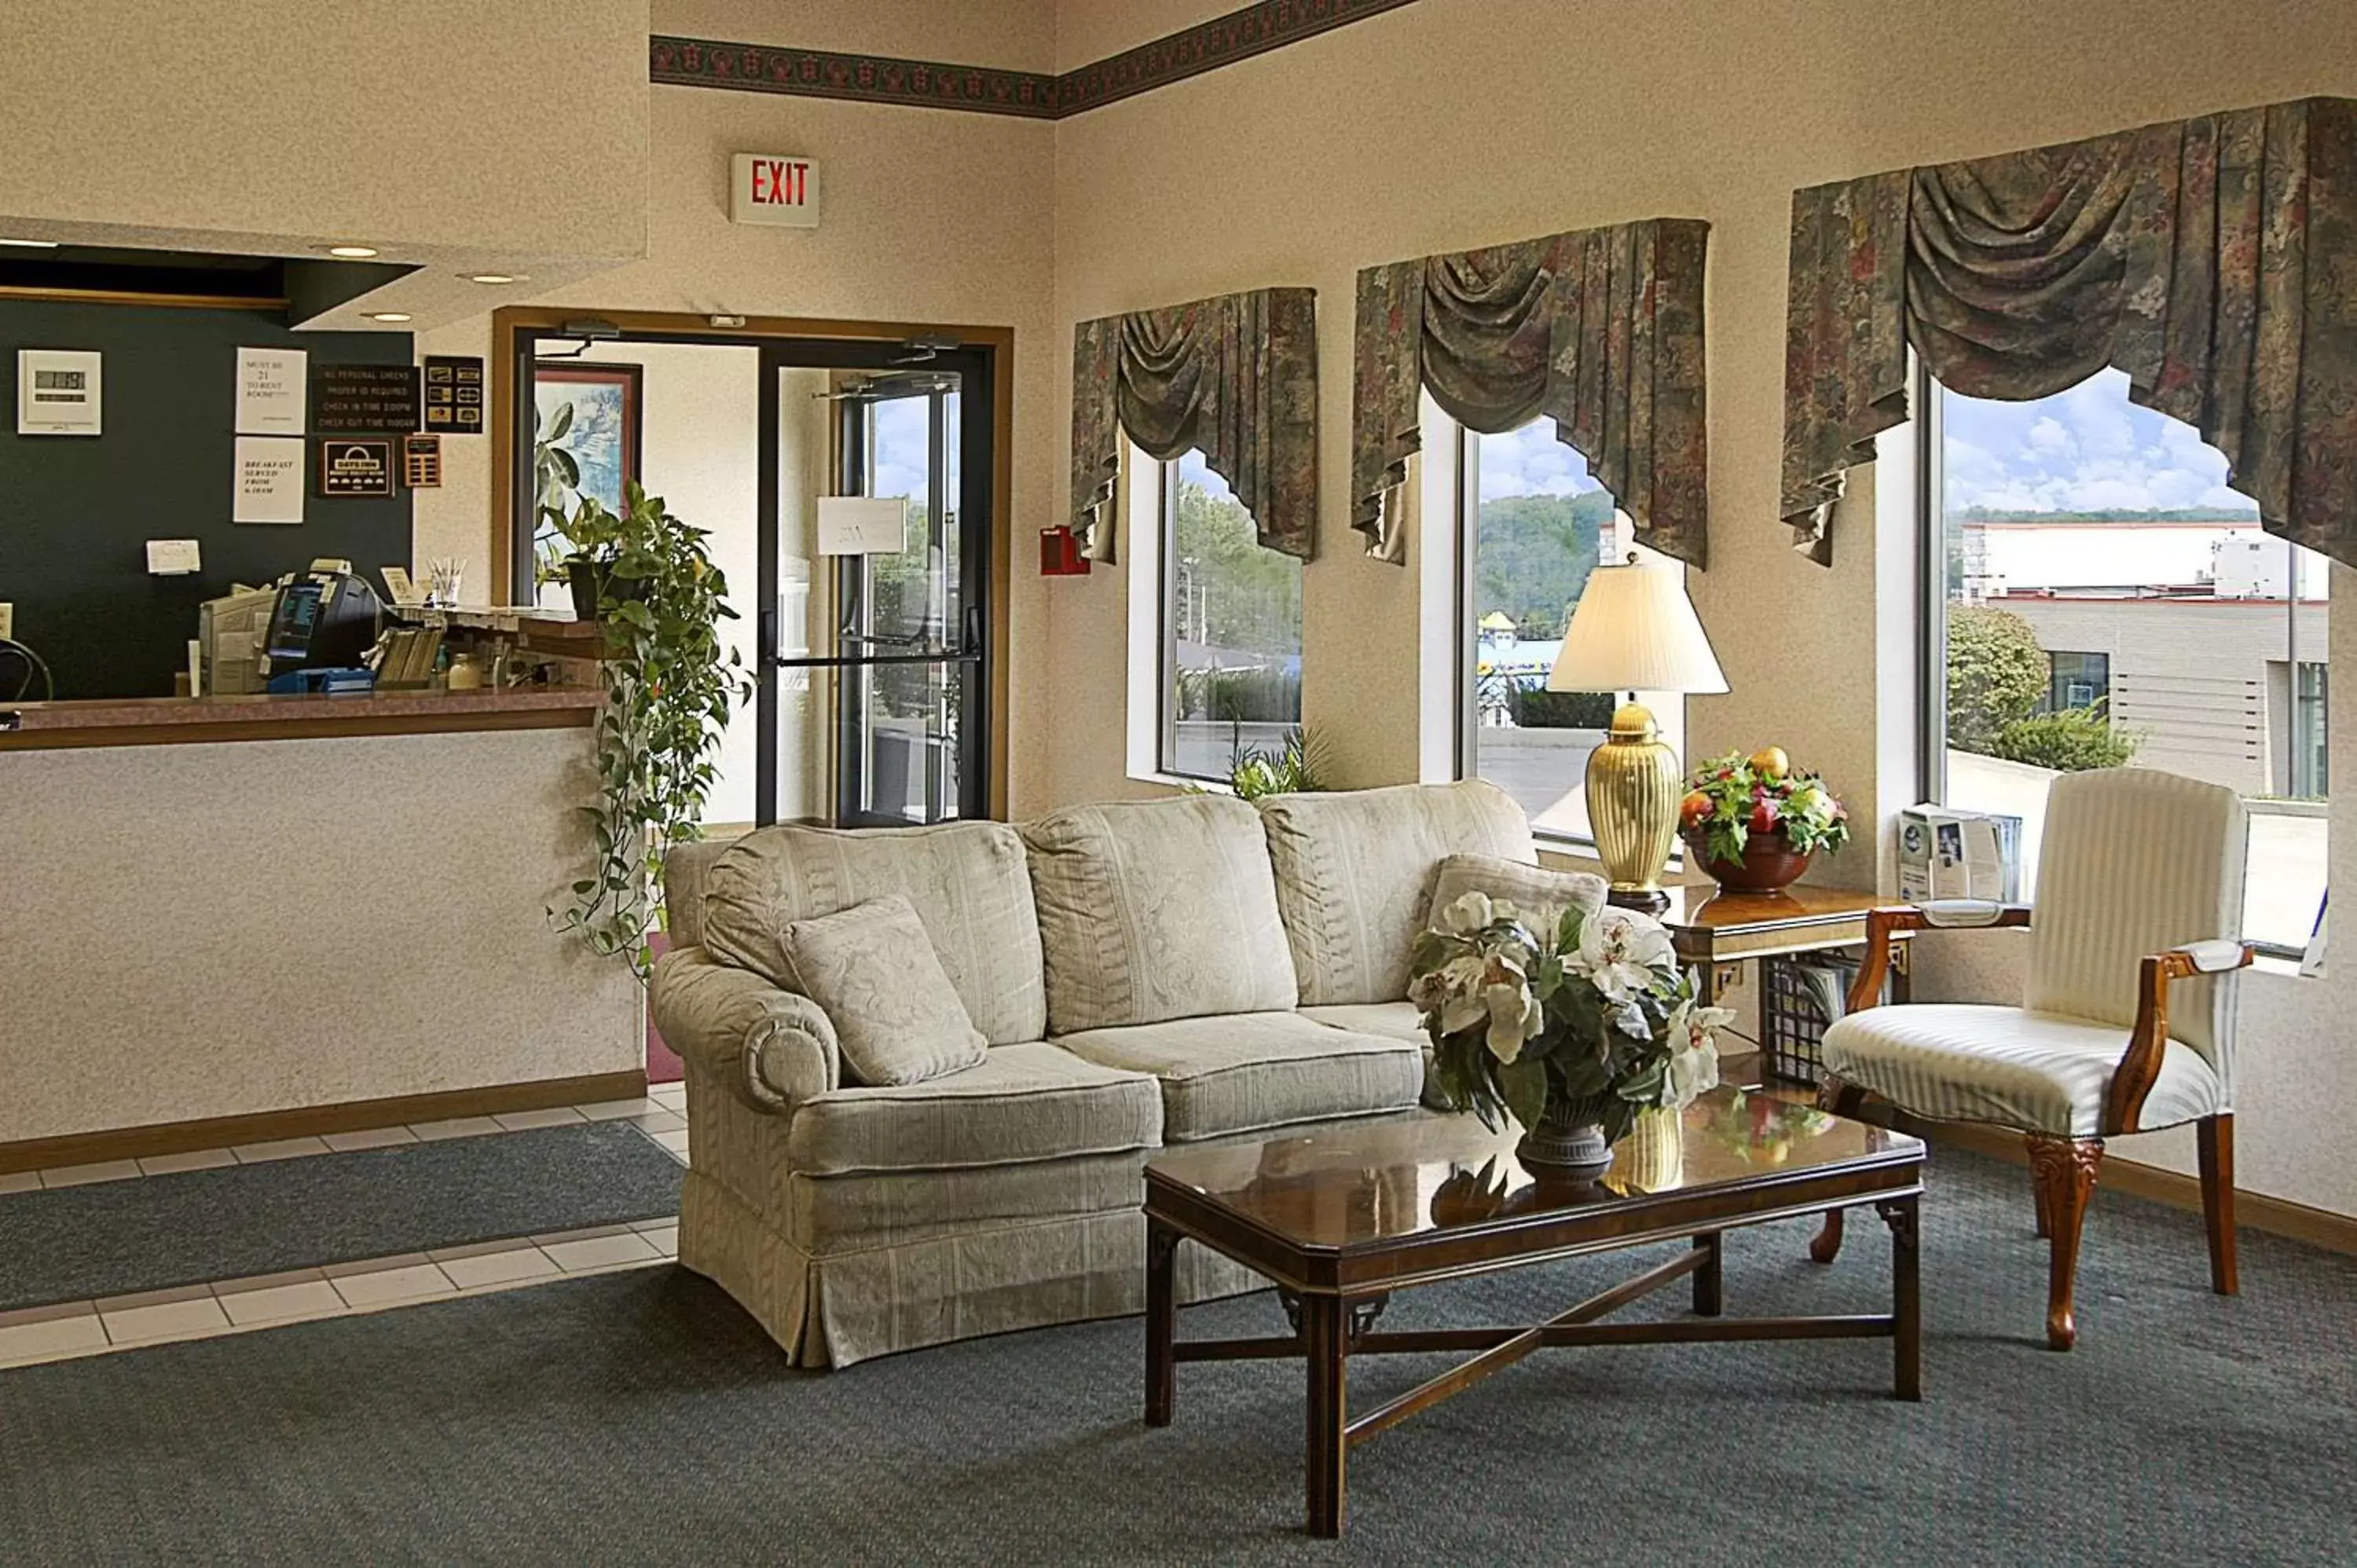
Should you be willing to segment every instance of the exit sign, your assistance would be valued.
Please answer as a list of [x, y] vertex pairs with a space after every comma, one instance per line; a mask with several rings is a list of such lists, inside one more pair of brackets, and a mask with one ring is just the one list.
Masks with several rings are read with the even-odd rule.
[[736, 223], [813, 228], [819, 223], [819, 176], [815, 164], [805, 158], [737, 153], [733, 158], [730, 217]]

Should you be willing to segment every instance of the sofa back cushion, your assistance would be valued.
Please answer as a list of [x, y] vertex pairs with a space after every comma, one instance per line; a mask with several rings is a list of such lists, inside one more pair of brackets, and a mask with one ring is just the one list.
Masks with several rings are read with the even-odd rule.
[[737, 841], [730, 839], [692, 841], [672, 844], [664, 854], [662, 870], [666, 933], [673, 948], [701, 945], [703, 938], [703, 903], [711, 864]]
[[705, 948], [723, 961], [759, 973], [784, 989], [797, 988], [782, 946], [788, 927], [896, 893], [909, 901], [974, 1026], [994, 1046], [1038, 1040], [1047, 1026], [1039, 931], [1021, 838], [1004, 822], [971, 822], [907, 829], [850, 831], [781, 825], [748, 833], [706, 865], [700, 935]]
[[1443, 785], [1411, 785], [1349, 792], [1275, 796], [1259, 802], [1302, 1006], [1373, 1004], [1400, 1000], [1407, 994], [1410, 950], [1429, 909], [1437, 867], [1450, 854], [1469, 852], [1531, 865], [1536, 858], [1527, 815], [1498, 787], [1478, 779]]
[[1074, 807], [1024, 827], [1043, 943], [1049, 1028], [1056, 1035], [1224, 1013], [1291, 1009], [1296, 989], [1265, 842], [1254, 808], [1231, 797], [1200, 795]]

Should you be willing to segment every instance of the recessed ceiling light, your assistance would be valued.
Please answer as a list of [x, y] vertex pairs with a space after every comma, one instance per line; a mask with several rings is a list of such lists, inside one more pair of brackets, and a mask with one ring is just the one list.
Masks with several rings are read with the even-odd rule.
[[411, 314], [395, 312], [371, 313], [369, 318], [377, 322], [392, 324], [409, 322], [412, 318]]
[[469, 280], [479, 285], [494, 285], [513, 284], [518, 281], [517, 275], [493, 273], [469, 274]]
[[0, 238], [0, 246], [6, 246], [31, 249], [52, 249], [59, 248], [60, 242], [52, 241], [18, 238]]
[[356, 260], [374, 258], [380, 253], [376, 248], [353, 244], [329, 246], [326, 252], [333, 258]]

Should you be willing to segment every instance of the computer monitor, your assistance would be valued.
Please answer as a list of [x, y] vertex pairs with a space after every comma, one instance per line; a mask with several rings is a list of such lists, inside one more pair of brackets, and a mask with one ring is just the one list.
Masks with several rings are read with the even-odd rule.
[[347, 571], [314, 571], [295, 575], [279, 588], [263, 648], [273, 676], [293, 670], [355, 666], [376, 640], [382, 607], [381, 599], [368, 583]]

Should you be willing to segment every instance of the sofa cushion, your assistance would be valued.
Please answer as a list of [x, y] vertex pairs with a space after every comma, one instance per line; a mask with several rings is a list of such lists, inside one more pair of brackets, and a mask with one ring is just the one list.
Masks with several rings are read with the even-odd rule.
[[1428, 1041], [1419, 1011], [1413, 1003], [1405, 1001], [1307, 1007], [1298, 1009], [1300, 1015], [1329, 1027], [1356, 1034], [1405, 1041], [1423, 1047]]
[[828, 916], [881, 896], [899, 894], [910, 902], [973, 1024], [994, 1047], [1039, 1040], [1047, 1026], [1039, 930], [1021, 839], [1003, 822], [972, 822], [909, 829], [850, 831], [780, 825], [749, 833], [711, 860], [704, 874], [703, 944], [716, 956], [790, 989], [795, 986], [780, 944], [794, 921]]
[[1025, 826], [1043, 947], [1049, 1029], [1057, 1035], [1207, 1015], [1290, 1008], [1295, 986], [1260, 822], [1251, 805], [1226, 796], [1198, 795], [1071, 808]]
[[1138, 1211], [1143, 1197], [1142, 1167], [1153, 1151], [1140, 1150], [966, 1169], [952, 1178], [930, 1171], [888, 1171], [815, 1176], [777, 1165], [778, 1196], [770, 1199], [770, 1212], [782, 1216], [788, 1239], [815, 1255], [906, 1244], [963, 1230], [1082, 1214]]
[[1440, 863], [1426, 919], [1427, 927], [1441, 928], [1443, 911], [1467, 892], [1479, 892], [1513, 903], [1535, 933], [1543, 936], [1556, 928], [1566, 908], [1576, 907], [1589, 916], [1604, 907], [1609, 886], [1606, 879], [1594, 874], [1554, 869], [1474, 854], [1452, 854]]
[[664, 929], [671, 947], [674, 949], [702, 944], [703, 906], [710, 865], [737, 841], [728, 839], [690, 841], [669, 845], [662, 858], [662, 880], [664, 896]]
[[979, 1066], [912, 1086], [842, 1088], [806, 1101], [794, 1112], [787, 1153], [792, 1168], [813, 1176], [889, 1170], [971, 1168], [1150, 1148], [1160, 1142], [1161, 1104], [1153, 1078], [1098, 1066], [1048, 1044], [1035, 1042], [993, 1048]]
[[907, 1085], [934, 1079], [978, 1065], [988, 1048], [944, 972], [912, 904], [894, 893], [824, 917], [790, 923], [781, 948], [799, 991], [825, 1012], [836, 1033], [841, 1058], [853, 1081], [868, 1085]]
[[1302, 1006], [1395, 1002], [1407, 994], [1410, 948], [1424, 925], [1437, 865], [1452, 853], [1471, 852], [1525, 864], [1536, 863], [1527, 815], [1498, 787], [1479, 779], [1444, 785], [1412, 785], [1343, 793], [1286, 795], [1264, 800], [1260, 806]]
[[1187, 1019], [1058, 1036], [1054, 1043], [1076, 1056], [1106, 1068], [1153, 1074], [1162, 1084], [1165, 1142], [1179, 1142], [1286, 1126], [1293, 1123], [1402, 1109], [1415, 1104], [1423, 1080], [1422, 1054], [1413, 1042], [1334, 1029], [1292, 1012], [1266, 1012]]

